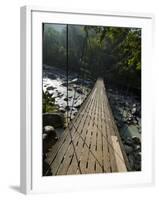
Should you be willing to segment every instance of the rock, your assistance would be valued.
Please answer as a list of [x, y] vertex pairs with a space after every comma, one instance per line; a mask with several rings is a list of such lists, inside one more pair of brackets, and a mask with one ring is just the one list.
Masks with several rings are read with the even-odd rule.
[[48, 89], [46, 90], [54, 90], [56, 88], [52, 86], [50, 86], [46, 88]]
[[44, 133], [48, 135], [51, 133], [51, 135], [54, 131], [55, 133], [55, 130], [53, 126], [48, 125], [44, 127]]
[[134, 154], [135, 158], [136, 161], [141, 162], [141, 152], [136, 153]]
[[139, 152], [141, 151], [141, 145], [134, 145], [134, 151]]
[[55, 130], [53, 126], [46, 126], [45, 125], [44, 130], [43, 136], [46, 135], [45, 138], [44, 142], [45, 142], [47, 138], [47, 141], [49, 138], [49, 141], [51, 137], [52, 138], [55, 140], [59, 139], [58, 138]]
[[132, 107], [135, 108], [136, 108], [136, 104], [133, 104]]
[[136, 107], [133, 107], [131, 111], [132, 114], [135, 114], [137, 110]]
[[141, 129], [139, 127], [138, 131], [141, 135]]
[[80, 82], [79, 83], [78, 78], [76, 78], [72, 79], [69, 83], [74, 83], [79, 84]]
[[135, 162], [134, 164], [134, 157], [131, 153], [128, 157], [129, 163], [132, 170], [133, 170], [134, 166]]
[[69, 111], [70, 109], [70, 107], [68, 106], [66, 106], [66, 110]]
[[130, 154], [134, 151], [133, 150], [132, 146], [126, 145], [124, 145], [125, 150], [126, 154]]
[[45, 134], [44, 132], [42, 136], [43, 140], [46, 140], [47, 136], [46, 132]]
[[141, 144], [140, 138], [139, 138], [135, 136], [133, 136], [132, 139], [134, 143], [134, 144], [138, 145], [142, 145]]
[[67, 86], [67, 82], [65, 82], [61, 84], [62, 86], [66, 87]]
[[63, 127], [64, 123], [64, 117], [62, 113], [44, 113], [43, 116], [43, 127], [46, 126], [53, 126], [54, 128]]
[[79, 94], [83, 94], [83, 92], [81, 88], [77, 88], [76, 90]]
[[78, 109], [79, 108], [81, 107], [81, 103], [78, 103], [73, 106]]
[[128, 137], [125, 141], [126, 144], [130, 146], [134, 144], [133, 143], [132, 139]]
[[44, 132], [43, 136], [45, 134], [49, 137], [53, 137], [54, 139], [58, 139], [57, 136], [56, 132], [53, 126], [45, 126], [44, 128]]
[[79, 109], [83, 101], [79, 98], [74, 102], [74, 107], [78, 109], [78, 107]]
[[141, 171], [141, 163], [135, 163], [134, 165], [134, 169], [137, 171]]
[[133, 123], [136, 124], [137, 124], [137, 120], [133, 120]]
[[66, 97], [65, 96], [64, 101], [68, 101], [68, 98]]
[[59, 108], [59, 111], [63, 113], [67, 112], [66, 111], [65, 108], [61, 108], [63, 107]]
[[60, 93], [59, 98], [60, 96], [60, 98], [64, 96], [64, 94]]

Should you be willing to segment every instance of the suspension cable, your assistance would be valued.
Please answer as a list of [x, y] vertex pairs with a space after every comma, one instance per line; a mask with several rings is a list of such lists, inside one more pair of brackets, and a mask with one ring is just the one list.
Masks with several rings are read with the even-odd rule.
[[[69, 116], [68, 115], [68, 109], [69, 111], [68, 107], [69, 109], [68, 96], [68, 70], [69, 64], [68, 60], [69, 62], [68, 58], [69, 54], [68, 56], [68, 38], [69, 40], [68, 35], [68, 23], [66, 26], [66, 51], [67, 49], [66, 54], [66, 67], [67, 71], [66, 69], [67, 73], [67, 124], [68, 128], [69, 132], [68, 130], [71, 140], [71, 142], [73, 147], [74, 153], [77, 161], [78, 163], [78, 158], [74, 143], [73, 144], [73, 139], [70, 129], [68, 125], [68, 120]], [[80, 167], [78, 164], [78, 166], [80, 173], [81, 175], [82, 173], [82, 172]]]

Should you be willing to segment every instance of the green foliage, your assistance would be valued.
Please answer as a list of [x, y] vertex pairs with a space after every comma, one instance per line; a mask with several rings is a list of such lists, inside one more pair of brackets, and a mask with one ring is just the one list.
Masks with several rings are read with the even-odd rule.
[[[90, 75], [94, 78], [101, 76], [107, 80], [121, 85], [128, 85], [133, 88], [141, 89], [141, 29], [137, 28], [106, 27], [98, 26], [90, 26], [68, 25], [68, 41], [69, 69], [77, 72], [81, 76], [90, 76]], [[43, 63], [46, 64], [63, 68], [65, 69], [66, 65], [66, 55], [67, 51], [66, 46], [66, 24], [59, 32], [55, 27], [55, 25], [51, 25], [44, 24], [43, 45]]]
[[55, 98], [52, 98], [48, 91], [44, 92], [43, 90], [43, 113], [57, 112], [58, 111], [58, 107], [59, 106], [55, 105]]
[[[100, 59], [103, 61], [99, 63], [103, 67], [99, 66], [104, 70], [101, 70], [105, 77], [105, 78], [110, 80], [125, 85], [127, 84], [133, 88], [141, 88], [141, 29], [133, 28], [128, 28], [106, 27], [87, 27], [87, 32], [88, 32], [93, 29], [96, 33], [96, 39], [100, 34], [100, 43], [102, 43], [102, 50], [103, 54], [100, 55]], [[95, 48], [97, 47], [94, 44]], [[98, 52], [99, 54], [99, 50], [98, 48]]]

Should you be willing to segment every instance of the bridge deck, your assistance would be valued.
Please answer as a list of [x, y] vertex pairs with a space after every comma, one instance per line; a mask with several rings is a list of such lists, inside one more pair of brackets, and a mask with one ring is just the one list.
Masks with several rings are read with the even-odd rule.
[[87, 99], [81, 107], [78, 113], [65, 131], [63, 135], [52, 147], [49, 151], [47, 155], [47, 161], [49, 164], [53, 175], [79, 174], [111, 172], [123, 172], [127, 171], [128, 167], [127, 159], [120, 138], [109, 104], [106, 93], [103, 81], [102, 79], [98, 79], [93, 89]]

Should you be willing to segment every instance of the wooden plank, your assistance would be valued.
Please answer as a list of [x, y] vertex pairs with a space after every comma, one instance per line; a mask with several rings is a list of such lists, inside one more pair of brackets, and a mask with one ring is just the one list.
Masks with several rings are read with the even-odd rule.
[[117, 136], [111, 136], [112, 142], [113, 147], [115, 151], [114, 150], [115, 156], [115, 157], [117, 165], [117, 170], [120, 172], [126, 172], [127, 170], [124, 159], [122, 153], [119, 143], [118, 138]]
[[104, 112], [105, 107], [104, 100], [103, 98], [102, 100], [102, 132], [103, 136], [102, 134], [103, 151], [103, 162], [104, 172], [111, 172], [110, 160], [110, 156], [108, 146], [109, 148], [107, 133], [105, 120], [103, 119], [105, 119]]
[[110, 122], [111, 118], [110, 120], [110, 116], [107, 104], [107, 99], [105, 91], [103, 89], [103, 93], [105, 93], [104, 97], [105, 105], [104, 115], [105, 117], [104, 122], [105, 120], [106, 128], [107, 138], [108, 148], [110, 160], [111, 172], [117, 172], [117, 166], [115, 157], [114, 152], [113, 146], [112, 143], [111, 136], [114, 135], [114, 130], [113, 132], [112, 126]]
[[[125, 158], [124, 159], [125, 165], [128, 170], [130, 169], [129, 163], [124, 149], [119, 133], [114, 119], [110, 105], [108, 100], [107, 95], [105, 95], [107, 107], [109, 112], [110, 119], [110, 123], [112, 126], [113, 130], [112, 132], [114, 136], [117, 136], [117, 139], [119, 143], [120, 147], [120, 149], [122, 153], [121, 157]], [[116, 159], [117, 168], [119, 168], [118, 166], [118, 162]], [[106, 90], [104, 86], [104, 90], [106, 94]], [[117, 151], [115, 147], [114, 152]], [[116, 155], [115, 156], [116, 158]]]

